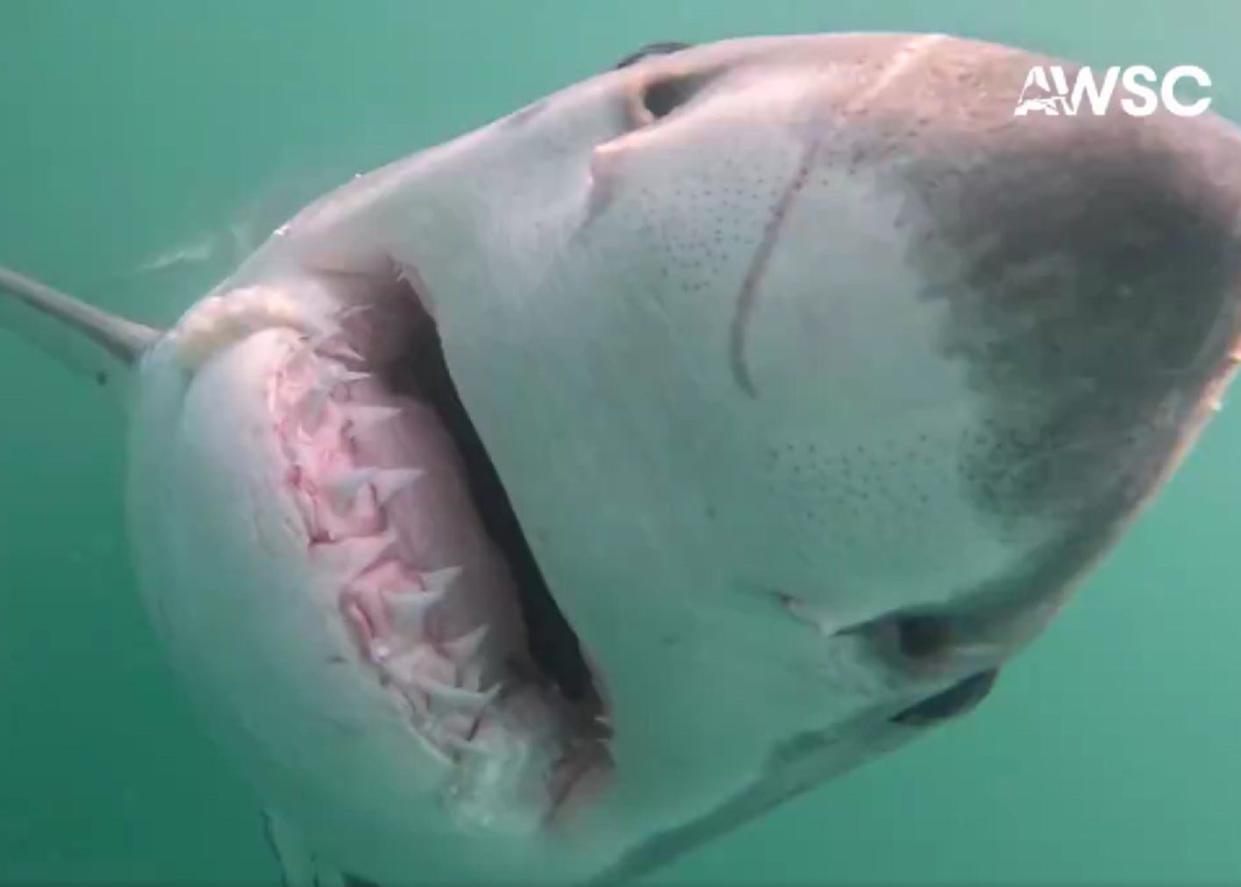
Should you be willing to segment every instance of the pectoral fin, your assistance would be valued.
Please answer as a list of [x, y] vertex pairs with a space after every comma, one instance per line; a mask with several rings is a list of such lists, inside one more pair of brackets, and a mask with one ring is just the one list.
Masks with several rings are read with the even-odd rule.
[[344, 872], [327, 864], [309, 849], [300, 835], [285, 819], [270, 811], [263, 811], [263, 818], [265, 835], [281, 869], [281, 882], [284, 887], [380, 887], [373, 882], [361, 877]]
[[[83, 357], [80, 337], [84, 337], [124, 364], [131, 364], [161, 335], [158, 330], [105, 312], [45, 284], [0, 265], [0, 327], [8, 328], [47, 352], [54, 358], [74, 368], [95, 370], [94, 362]], [[75, 330], [78, 336], [65, 335], [65, 327]]]

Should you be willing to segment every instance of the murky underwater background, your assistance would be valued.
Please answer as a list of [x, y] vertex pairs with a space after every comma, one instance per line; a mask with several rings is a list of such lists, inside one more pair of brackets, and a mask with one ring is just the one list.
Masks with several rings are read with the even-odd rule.
[[[625, 0], [407, 0], [403, 2], [0, 0], [0, 259], [121, 313], [164, 324], [231, 267], [243, 249], [309, 197], [353, 173], [460, 133], [607, 66], [643, 43], [762, 33], [834, 30], [934, 30], [999, 40], [1099, 64], [1200, 64], [1214, 76], [1215, 109], [1241, 120], [1241, 6], [1233, 2], [832, 2], [828, 0]], [[660, 882], [710, 881], [1235, 883], [1241, 881], [1241, 579], [1241, 406], [1218, 419], [1180, 474], [1044, 638], [1006, 670], [996, 692], [978, 712], [757, 822], [659, 874]], [[276, 883], [252, 795], [204, 737], [161, 660], [134, 587], [122, 531], [122, 418], [113, 394], [0, 334], [0, 883]]]

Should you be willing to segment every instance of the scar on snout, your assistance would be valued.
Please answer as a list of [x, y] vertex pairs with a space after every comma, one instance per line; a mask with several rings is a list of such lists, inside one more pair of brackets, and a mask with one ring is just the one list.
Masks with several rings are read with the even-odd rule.
[[578, 230], [580, 232], [585, 230], [605, 212], [613, 202], [615, 194], [615, 168], [618, 161], [616, 148], [600, 147], [595, 150], [589, 164], [590, 189], [585, 216]]
[[777, 240], [782, 231], [791, 207], [808, 180], [820, 143], [820, 139], [813, 139], [807, 143], [795, 172], [775, 203], [759, 243], [752, 258], [737, 299], [730, 330], [730, 363], [733, 376], [739, 387], [751, 397], [757, 397], [758, 393], [746, 359], [746, 339], [759, 288]]

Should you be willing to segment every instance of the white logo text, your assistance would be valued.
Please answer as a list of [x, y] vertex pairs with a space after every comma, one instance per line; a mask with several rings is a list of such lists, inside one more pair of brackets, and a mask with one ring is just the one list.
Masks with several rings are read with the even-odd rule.
[[1210, 96], [1200, 96], [1191, 101], [1184, 101], [1177, 94], [1177, 85], [1183, 81], [1191, 81], [1203, 90], [1211, 86], [1210, 76], [1202, 68], [1192, 65], [1179, 65], [1168, 70], [1161, 79], [1153, 68], [1145, 65], [1135, 65], [1124, 68], [1114, 66], [1106, 68], [1101, 83], [1091, 68], [1079, 68], [1072, 78], [1061, 65], [1033, 66], [1027, 74], [1013, 116], [1040, 114], [1048, 116], [1075, 116], [1085, 107], [1092, 115], [1101, 116], [1107, 113], [1119, 86], [1126, 95], [1118, 100], [1121, 110], [1130, 116], [1143, 117], [1151, 115], [1161, 106], [1177, 117], [1192, 117], [1204, 113], [1211, 104]]

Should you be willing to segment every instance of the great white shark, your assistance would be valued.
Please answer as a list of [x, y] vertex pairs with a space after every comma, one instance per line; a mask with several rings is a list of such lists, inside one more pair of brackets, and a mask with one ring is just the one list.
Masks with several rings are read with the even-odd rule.
[[7, 295], [88, 335], [130, 367], [129, 536], [152, 620], [184, 685], [260, 795], [289, 884], [396, 884], [431, 880], [585, 882], [631, 878], [971, 708], [988, 693], [1002, 664], [1039, 632], [1184, 456], [1238, 364], [1241, 329], [1241, 138], [1218, 116], [1012, 116], [1027, 70], [1051, 60], [1013, 48], [937, 35], [858, 34], [745, 39], [692, 48], [664, 45], [469, 134], [353, 180], [302, 210], [166, 332], [111, 316], [11, 270], [0, 274]]

